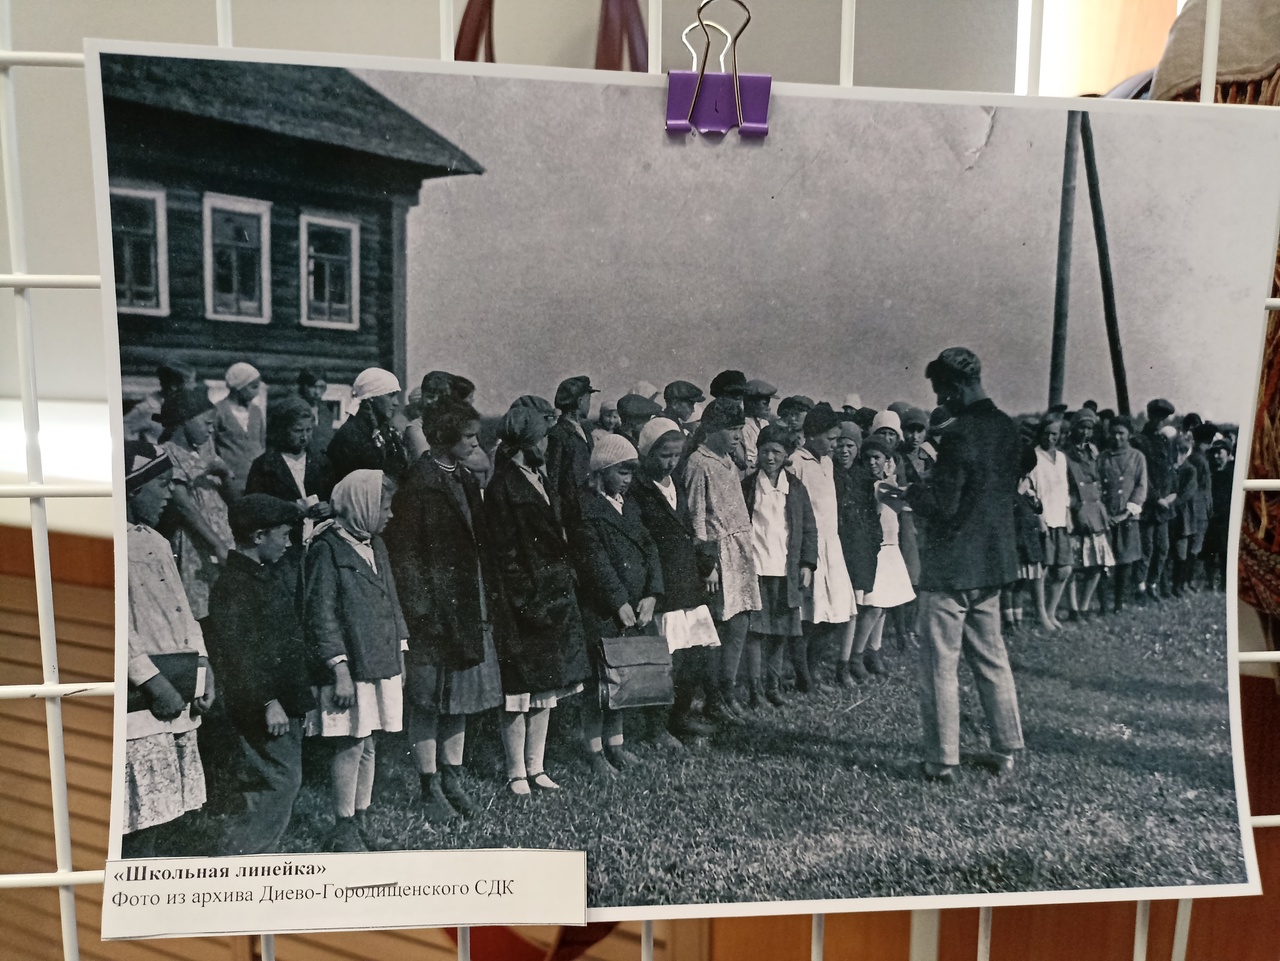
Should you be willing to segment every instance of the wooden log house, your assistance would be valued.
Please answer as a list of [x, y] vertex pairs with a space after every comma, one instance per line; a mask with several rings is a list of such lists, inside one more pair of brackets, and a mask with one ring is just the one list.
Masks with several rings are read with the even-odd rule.
[[177, 360], [192, 366], [217, 394], [228, 365], [245, 359], [256, 366], [274, 391], [291, 390], [304, 366], [328, 375], [331, 401], [342, 401], [354, 376], [368, 365], [388, 368], [406, 384], [406, 216], [426, 180], [484, 171], [463, 151], [345, 69], [285, 64], [107, 55], [102, 60], [116, 292], [125, 401], [144, 398], [157, 388], [156, 365]]

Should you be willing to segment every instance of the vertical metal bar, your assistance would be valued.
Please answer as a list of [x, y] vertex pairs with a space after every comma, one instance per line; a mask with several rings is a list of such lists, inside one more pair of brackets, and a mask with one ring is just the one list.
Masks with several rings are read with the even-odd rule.
[[856, 11], [857, 0], [842, 0], [840, 55], [840, 66], [839, 85], [847, 87], [853, 86], [854, 54]]
[[654, 921], [643, 921], [642, 926], [641, 949], [641, 961], [654, 961]]
[[662, 58], [663, 0], [648, 0], [647, 17], [648, 68], [650, 74], [660, 74], [664, 72], [662, 66]]
[[812, 918], [811, 937], [811, 961], [823, 961], [824, 955], [825, 925], [825, 914], [813, 914]]
[[1171, 954], [1171, 961], [1186, 961], [1188, 946], [1192, 907], [1192, 899], [1180, 899], [1178, 902], [1173, 943]]
[[1051, 352], [1048, 404], [1049, 410], [1063, 401], [1068, 325], [1068, 315], [1078, 157], [1080, 150], [1081, 111], [1068, 111], [1061, 195]]
[[976, 961], [989, 961], [990, 955], [992, 912], [990, 907], [980, 907], [978, 938], [976, 954]]
[[457, 961], [471, 961], [470, 927], [457, 927]]
[[911, 915], [909, 950], [909, 961], [939, 961], [940, 912], [934, 908], [927, 910], [912, 910]]
[[455, 13], [453, 0], [438, 0], [439, 28], [439, 59], [443, 61], [454, 61], [455, 30]]
[[[16, 108], [11, 69], [0, 68], [0, 149], [12, 272], [25, 274], [28, 270], [16, 124]], [[39, 435], [38, 400], [30, 290], [16, 288], [14, 298], [17, 339], [18, 372], [25, 433], [27, 482], [35, 485], [44, 481]], [[46, 506], [43, 497], [31, 497], [30, 510], [39, 634], [44, 684], [57, 684], [59, 677]], [[56, 869], [61, 873], [73, 870], [61, 702], [60, 697], [45, 698]], [[66, 961], [78, 961], [79, 953], [74, 886], [65, 885], [58, 888], [63, 954]], [[11, 1], [3, 0], [0, 6], [0, 50], [13, 50]]]
[[275, 934], [264, 934], [260, 936], [260, 955], [261, 961], [276, 961], [275, 938]]
[[1150, 901], [1137, 901], [1135, 925], [1133, 957], [1135, 961], [1146, 961], [1147, 954], [1150, 908]]
[[1219, 52], [1222, 0], [1207, 0], [1205, 7], [1205, 30], [1202, 60], [1200, 103], [1214, 103], [1217, 85], [1216, 77]]
[[216, 0], [217, 32], [217, 40], [218, 46], [229, 47], [233, 45], [232, 35], [232, 0]]
[[1044, 27], [1044, 0], [1030, 0], [1029, 43], [1027, 61], [1026, 96], [1038, 96], [1040, 92], [1040, 82]]

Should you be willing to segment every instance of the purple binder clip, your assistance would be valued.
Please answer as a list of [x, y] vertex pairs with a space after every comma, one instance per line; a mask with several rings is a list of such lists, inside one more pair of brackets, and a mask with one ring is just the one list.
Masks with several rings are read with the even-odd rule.
[[[723, 134], [736, 126], [743, 137], [765, 137], [768, 132], [768, 112], [772, 78], [767, 74], [738, 74], [735, 45], [751, 19], [750, 9], [741, 0], [733, 0], [746, 12], [746, 19], [733, 35], [718, 23], [703, 19], [703, 9], [715, 0], [703, 0], [698, 9], [697, 20], [683, 31], [681, 38], [693, 59], [691, 71], [669, 71], [666, 129], [669, 133], [684, 134], [695, 128], [702, 134], [712, 133]], [[707, 59], [710, 53], [709, 26], [724, 34], [726, 44], [720, 55], [721, 73], [706, 73]], [[705, 41], [701, 61], [688, 40], [688, 34], [696, 25], [701, 27]], [[725, 73], [725, 53], [732, 55], [732, 73]]]

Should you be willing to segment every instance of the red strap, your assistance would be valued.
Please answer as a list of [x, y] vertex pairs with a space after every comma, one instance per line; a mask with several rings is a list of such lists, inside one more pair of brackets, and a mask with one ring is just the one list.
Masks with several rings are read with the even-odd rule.
[[460, 25], [455, 47], [455, 60], [476, 62], [479, 58], [481, 37], [484, 37], [484, 53], [487, 62], [495, 62], [493, 30], [493, 0], [468, 0]]
[[[646, 29], [638, 0], [602, 0], [595, 63], [595, 69], [624, 70], [624, 46], [631, 71], [648, 72], [648, 49]], [[482, 39], [485, 62], [496, 62], [494, 46], [493, 0], [468, 0], [459, 28], [454, 55], [455, 61], [479, 61]]]

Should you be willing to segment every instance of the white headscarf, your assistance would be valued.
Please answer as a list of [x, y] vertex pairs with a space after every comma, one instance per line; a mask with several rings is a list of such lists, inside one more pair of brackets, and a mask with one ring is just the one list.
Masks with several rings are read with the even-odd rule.
[[224, 380], [229, 390], [235, 390], [261, 379], [259, 371], [248, 362], [238, 362], [231, 365], [225, 373]]
[[346, 531], [360, 541], [369, 541], [374, 534], [379, 520], [384, 472], [379, 470], [360, 469], [348, 474], [334, 487], [331, 497], [331, 503], [338, 524]]
[[353, 384], [352, 395], [353, 400], [358, 402], [366, 399], [399, 392], [402, 387], [394, 374], [381, 368], [369, 368], [362, 371], [356, 378]]

